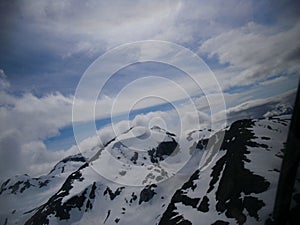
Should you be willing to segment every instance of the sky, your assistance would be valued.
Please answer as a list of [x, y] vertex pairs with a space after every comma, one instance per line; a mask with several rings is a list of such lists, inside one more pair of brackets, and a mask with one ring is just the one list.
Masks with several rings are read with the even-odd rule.
[[[213, 115], [220, 119], [225, 112], [229, 121], [245, 116], [262, 116], [272, 107], [283, 102], [292, 106], [299, 79], [300, 55], [300, 33], [299, 2], [290, 0], [263, 1], [235, 0], [189, 1], [185, 0], [155, 1], [98, 1], [94, 0], [80, 1], [31, 1], [1, 0], [0, 5], [0, 173], [1, 180], [10, 176], [27, 173], [35, 177], [48, 172], [54, 164], [66, 156], [78, 152], [73, 133], [73, 121], [79, 129], [83, 148], [92, 147], [100, 141], [90, 136], [96, 135], [87, 128], [92, 120], [104, 140], [115, 136], [109, 125], [115, 121], [120, 132], [126, 128], [124, 121], [131, 120], [130, 125], [151, 125], [158, 123], [168, 129], [177, 132], [179, 128], [178, 121], [183, 121], [187, 129], [194, 129], [194, 119], [200, 120], [202, 126]], [[169, 43], [173, 46], [178, 45], [183, 52], [190, 51], [202, 60], [202, 73], [194, 74], [195, 79], [208, 84], [209, 91], [199, 88], [185, 71], [163, 62], [171, 55], [172, 60], [193, 70], [194, 66], [191, 61], [182, 59], [180, 54], [168, 54], [160, 48], [148, 48], [145, 54], [143, 44], [137, 45], [138, 53], [155, 56], [162, 62], [137, 62], [126, 66], [115, 71], [97, 96], [94, 118], [89, 118], [89, 110], [95, 101], [88, 98], [90, 91], [98, 87], [99, 82], [86, 88], [87, 97], [77, 95], [76, 102], [80, 105], [75, 122], [72, 110], [74, 97], [84, 74], [91, 73], [94, 64], [109, 51], [112, 57], [103, 64], [102, 71], [125, 59], [116, 49], [129, 43], [138, 43], [145, 40], [155, 40], [159, 43]], [[134, 53], [123, 55], [129, 60], [137, 57]], [[217, 111], [213, 113], [208, 108], [209, 101]], [[212, 76], [216, 79], [218, 86], [211, 86]], [[114, 109], [114, 121], [110, 119], [111, 109]], [[100, 80], [106, 75], [99, 74]], [[222, 101], [224, 96], [225, 110]], [[222, 99], [218, 90], [222, 92]]]

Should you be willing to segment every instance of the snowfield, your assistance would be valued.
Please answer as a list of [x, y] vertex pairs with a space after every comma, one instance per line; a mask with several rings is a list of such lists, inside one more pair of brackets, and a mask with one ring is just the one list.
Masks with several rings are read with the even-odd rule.
[[[237, 224], [264, 224], [272, 212], [281, 162], [283, 155], [290, 119], [290, 115], [258, 119], [247, 119], [234, 122], [230, 127], [218, 132], [197, 131], [187, 132], [182, 138], [157, 127], [150, 129], [135, 127], [117, 137], [103, 147], [98, 147], [93, 157], [85, 157], [80, 154], [69, 157], [58, 163], [49, 174], [38, 178], [32, 178], [27, 175], [17, 176], [8, 180], [2, 184], [0, 191], [1, 208], [0, 219], [0, 224], [109, 224], [129, 225], [128, 224], [158, 225], [190, 224], [203, 225], [212, 224], [216, 225]], [[225, 135], [221, 146], [212, 155], [207, 150], [208, 139], [218, 140], [221, 131]]]

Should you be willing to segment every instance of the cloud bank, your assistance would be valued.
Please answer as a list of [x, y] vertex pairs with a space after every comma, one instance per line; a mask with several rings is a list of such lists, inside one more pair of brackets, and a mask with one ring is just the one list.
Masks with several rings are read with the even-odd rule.
[[[43, 141], [49, 137], [54, 136], [59, 134], [59, 130], [72, 122], [71, 114], [72, 98], [64, 96], [59, 93], [38, 97], [28, 93], [18, 96], [9, 93], [8, 89], [9, 83], [4, 79], [6, 75], [2, 72], [1, 83], [5, 84], [0, 92], [1, 99], [0, 106], [0, 119], [2, 123], [0, 127], [0, 169], [2, 179], [18, 174], [28, 173], [33, 176], [38, 176], [47, 173], [55, 163], [68, 155], [78, 153], [78, 147], [74, 146], [67, 150], [53, 151], [48, 151]], [[157, 125], [165, 129], [178, 134], [183, 130], [182, 124], [185, 124], [184, 130], [196, 130], [205, 127], [207, 128], [211, 127], [210, 120], [210, 111], [205, 96], [193, 98], [193, 102], [180, 103], [177, 107], [185, 113], [179, 117], [177, 110], [159, 111], [136, 115], [133, 120], [126, 120], [116, 123], [113, 127], [109, 126], [105, 127], [97, 132], [97, 136], [90, 137], [84, 140], [80, 144], [80, 149], [89, 150], [106, 142], [133, 126], [145, 126], [149, 128]], [[228, 118], [228, 122], [245, 117], [250, 118], [261, 117], [274, 109], [275, 106], [282, 102], [292, 105], [295, 94], [295, 90], [280, 96], [257, 100], [249, 100], [233, 107], [227, 109], [226, 113]], [[235, 102], [240, 95], [232, 94], [225, 94], [228, 103]], [[194, 104], [199, 111], [195, 115], [190, 104]], [[218, 103], [217, 98], [215, 103]]]
[[[87, 66], [107, 50], [120, 44], [147, 39], [156, 39], [174, 42], [195, 51], [205, 59], [213, 70], [221, 84], [228, 109], [226, 113], [230, 121], [240, 118], [258, 117], [274, 113], [273, 107], [280, 106], [281, 101], [293, 105], [294, 90], [299, 79], [300, 22], [298, 13], [299, 3], [292, 1], [252, 1], [230, 0], [225, 2], [220, 0], [202, 1], [167, 0], [163, 1], [117, 1], [113, 4], [109, 4], [105, 1], [90, 0], [86, 1], [38, 1], [4, 1], [0, 3], [0, 12], [2, 16], [0, 35], [0, 50], [5, 53], [0, 56], [1, 65], [0, 74], [0, 178], [23, 173], [28, 173], [35, 176], [48, 172], [53, 165], [62, 158], [79, 151], [76, 146], [66, 150], [52, 152], [47, 149], [44, 142], [47, 138], [59, 135], [60, 129], [72, 124], [72, 105], [75, 87]], [[146, 113], [137, 116], [131, 121], [122, 121], [116, 125], [119, 133], [130, 125], [146, 125], [160, 123], [162, 127], [164, 120], [168, 130], [178, 130], [178, 115], [173, 111], [164, 112], [157, 110], [156, 112]], [[154, 83], [149, 82], [119, 98], [120, 104], [116, 111], [118, 115], [123, 113], [132, 98], [142, 92], [163, 95], [174, 101], [182, 98], [179, 92], [174, 92], [173, 87], [164, 82]], [[199, 119], [202, 126], [207, 126], [210, 114], [206, 98], [192, 96], [199, 113], [191, 113], [189, 104], [178, 103], [178, 107], [187, 112], [180, 119], [185, 120], [186, 129], [195, 129], [195, 120]], [[110, 115], [110, 110], [115, 97], [112, 86], [99, 100], [100, 104], [96, 105], [96, 118], [105, 118]], [[87, 117], [86, 108], [94, 103], [85, 99], [81, 101], [80, 116], [76, 122], [86, 122], [92, 118]], [[172, 80], [189, 89], [192, 95], [198, 92], [190, 81], [173, 76]], [[85, 150], [100, 144], [98, 137], [90, 137], [81, 143]], [[105, 142], [114, 136], [112, 129], [107, 127], [98, 132]], [[151, 99], [147, 102], [140, 103], [138, 109], [148, 106], [155, 106], [162, 102]], [[220, 100], [210, 92], [214, 107], [218, 108]], [[37, 94], [29, 90], [39, 90]]]

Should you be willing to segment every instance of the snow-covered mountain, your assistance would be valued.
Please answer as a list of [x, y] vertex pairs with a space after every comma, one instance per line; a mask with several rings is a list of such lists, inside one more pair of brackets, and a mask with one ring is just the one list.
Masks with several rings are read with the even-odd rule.
[[[32, 178], [27, 175], [19, 176], [9, 179], [2, 184], [0, 191], [1, 210], [0, 219], [0, 224], [136, 224], [150, 225], [187, 224], [212, 224], [216, 225], [235, 224], [264, 224], [267, 219], [272, 212], [279, 172], [290, 120], [290, 114], [262, 119], [248, 119], [236, 121], [222, 131], [201, 130], [188, 132], [181, 138], [169, 132], [158, 127], [147, 129], [139, 127], [135, 127], [108, 142], [104, 147], [95, 147], [91, 157], [79, 154], [67, 158], [58, 163], [49, 174], [38, 178]], [[209, 155], [207, 151], [208, 140], [217, 140], [224, 134], [223, 142], [214, 155]], [[130, 134], [135, 133], [135, 140]]]

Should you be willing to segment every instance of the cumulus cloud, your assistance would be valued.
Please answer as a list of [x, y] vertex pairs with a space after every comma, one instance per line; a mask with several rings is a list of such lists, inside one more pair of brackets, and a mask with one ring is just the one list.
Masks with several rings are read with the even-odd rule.
[[[97, 134], [102, 144], [103, 145], [115, 137], [127, 131], [133, 127], [144, 127], [148, 129], [157, 126], [170, 132], [173, 132], [179, 135], [181, 127], [181, 118], [178, 117], [176, 110], [170, 110], [168, 111], [158, 111], [141, 114], [136, 115], [132, 120], [126, 119], [111, 124], [97, 131]], [[192, 125], [195, 126], [195, 123]]]
[[300, 21], [291, 27], [279, 31], [277, 27], [264, 26], [252, 22], [242, 27], [225, 32], [204, 42], [199, 49], [200, 53], [206, 53], [210, 57], [216, 56], [219, 60], [221, 64], [226, 64], [230, 65], [219, 73], [219, 77], [225, 82], [224, 86], [227, 88], [235, 86], [249, 85], [272, 76], [280, 74], [289, 74], [296, 73], [300, 70], [299, 57], [300, 35]]
[[[58, 92], [38, 97], [29, 92], [18, 95], [11, 94], [8, 89], [9, 83], [5, 78], [4, 71], [2, 78], [3, 87], [0, 93], [0, 118], [2, 122], [0, 127], [1, 169], [1, 177], [4, 178], [16, 174], [20, 174], [27, 173], [33, 176], [37, 176], [47, 172], [58, 161], [70, 154], [78, 153], [78, 148], [75, 146], [65, 151], [61, 150], [53, 152], [48, 150], [43, 142], [47, 138], [59, 135], [60, 129], [75, 122], [86, 122], [98, 118], [105, 118], [110, 116], [110, 108], [114, 100], [113, 98], [105, 97], [100, 99], [100, 104], [96, 104], [96, 118], [86, 117], [85, 109], [94, 105], [94, 103], [84, 100], [78, 100], [82, 104], [78, 113], [80, 116], [76, 121], [72, 121], [72, 110], [73, 96], [66, 97]], [[82, 141], [79, 145], [80, 149], [89, 149], [107, 142], [117, 135], [127, 130], [132, 126], [145, 126], [149, 128], [156, 125], [173, 132], [178, 133], [182, 125], [182, 120], [185, 125], [185, 129], [190, 129], [197, 124], [195, 121], [201, 119], [205, 120], [206, 116], [192, 113], [190, 109], [186, 108], [184, 116], [181, 119], [176, 110], [165, 112], [152, 112], [145, 114], [140, 114], [130, 121], [125, 120], [117, 123], [112, 127], [107, 127], [99, 131], [100, 140], [96, 137], [91, 137]], [[163, 83], [159, 83], [158, 86], [154, 86], [144, 89], [148, 94], [147, 90], [156, 95], [166, 95], [170, 97], [169, 101], [174, 100], [174, 96], [170, 95], [173, 86], [169, 87]], [[119, 102], [123, 102], [123, 107], [118, 108], [117, 115], [121, 114], [127, 108], [133, 97], [143, 91], [139, 88], [130, 92], [130, 94], [124, 94]], [[146, 106], [154, 106], [157, 102], [147, 102], [141, 105], [137, 109], [143, 108]]]
[[[100, 147], [119, 134], [124, 132], [133, 126], [142, 126], [150, 128], [156, 125], [171, 132], [178, 134], [190, 130], [197, 130], [204, 127], [209, 128], [212, 126], [210, 107], [217, 107], [217, 111], [222, 109], [218, 107], [220, 99], [216, 96], [211, 96], [210, 99], [214, 99], [214, 105], [209, 105], [205, 99], [207, 96], [195, 98], [190, 102], [186, 102], [174, 105], [175, 109], [167, 111], [156, 111], [138, 115], [132, 120], [123, 120], [110, 126], [105, 127], [97, 132], [97, 136], [88, 137], [79, 144], [79, 148], [74, 146], [65, 151], [48, 151], [43, 141], [52, 136], [58, 135], [60, 129], [72, 123], [72, 97], [68, 97], [64, 96], [59, 93], [50, 94], [40, 97], [35, 96], [30, 93], [26, 93], [20, 96], [11, 95], [6, 91], [2, 90], [0, 93], [1, 98], [0, 111], [0, 118], [2, 122], [0, 128], [0, 164], [1, 178], [3, 179], [13, 175], [27, 173], [33, 176], [37, 176], [48, 172], [55, 163], [68, 155], [78, 153], [78, 149], [88, 151], [91, 149]], [[296, 91], [292, 91], [284, 95], [274, 98], [270, 98], [248, 101], [246, 96], [242, 97], [236, 94], [224, 94], [227, 103], [245, 100], [243, 104], [229, 108], [226, 112], [227, 116], [231, 121], [241, 118], [258, 117], [262, 116], [273, 109], [275, 105], [281, 102], [292, 102]], [[90, 119], [82, 117], [82, 122]], [[104, 116], [102, 113], [97, 116]], [[8, 82], [4, 79], [4, 83]], [[112, 99], [108, 98], [108, 102]]]
[[[135, 139], [135, 134], [130, 132], [130, 128], [135, 127], [145, 127], [146, 129], [150, 129], [154, 127], [159, 127], [169, 132], [176, 134], [178, 138], [186, 133], [194, 130], [198, 130], [202, 128], [211, 128], [211, 118], [207, 114], [199, 112], [193, 112], [192, 110], [188, 110], [188, 105], [186, 105], [176, 109], [165, 111], [156, 111], [143, 114], [139, 114], [131, 120], [124, 120], [114, 123], [108, 125], [104, 127], [97, 131], [97, 135], [86, 139], [79, 144], [80, 150], [84, 152], [96, 146], [104, 146], [108, 142], [114, 138], [125, 132], [129, 132]], [[184, 114], [180, 117], [178, 114], [178, 110], [185, 110]]]
[[[291, 113], [292, 106], [294, 102], [295, 94], [296, 90], [295, 89], [279, 95], [266, 98], [251, 100], [247, 100], [246, 96], [242, 97], [245, 101], [241, 101], [242, 103], [233, 106], [226, 109], [222, 109], [226, 112], [219, 111], [214, 116], [215, 120], [213, 122], [211, 113], [207, 104], [208, 103], [202, 100], [206, 97], [195, 98], [193, 102], [187, 102], [176, 107], [178, 108], [167, 111], [157, 111], [144, 114], [140, 114], [136, 116], [131, 120], [124, 120], [106, 126], [97, 131], [97, 135], [86, 139], [79, 144], [81, 151], [88, 151], [96, 146], [100, 147], [104, 145], [112, 139], [127, 131], [132, 127], [140, 126], [150, 128], [158, 126], [179, 136], [184, 133], [205, 128], [212, 128], [212, 123], [215, 123], [214, 128], [220, 129], [233, 122], [240, 119], [251, 118], [259, 118], [286, 112]], [[235, 94], [226, 94], [227, 102], [236, 101], [239, 95]], [[195, 104], [195, 106], [199, 111], [195, 112], [191, 110], [191, 104]], [[226, 114], [226, 122], [222, 121], [224, 113]], [[178, 111], [184, 111], [179, 117]], [[280, 109], [290, 109], [285, 111]], [[204, 108], [208, 108], [208, 110], [203, 110]]]
[[34, 138], [43, 139], [58, 134], [58, 129], [70, 123], [71, 121], [71, 116], [70, 116], [72, 100], [58, 93], [54, 94], [50, 94], [43, 97], [39, 98], [29, 93], [27, 93], [19, 97], [11, 95], [5, 92], [1, 92], [1, 103], [0, 114], [2, 121], [0, 129], [1, 133], [5, 133], [11, 130], [16, 129], [23, 133], [22, 139], [25, 141]]
[[0, 165], [0, 174], [1, 180], [11, 176], [16, 175], [16, 173], [23, 173], [23, 169], [25, 164], [21, 156], [22, 155], [21, 144], [20, 140], [22, 134], [16, 130], [13, 131], [5, 134], [1, 134], [0, 141], [0, 148], [1, 146], [0, 157], [1, 162]]
[[[190, 79], [182, 78], [174, 80], [159, 78], [153, 80], [149, 79], [145, 79], [146, 81], [132, 85], [123, 92], [117, 98], [105, 96], [101, 97], [96, 103], [88, 99], [76, 99], [79, 105], [77, 114], [80, 117], [72, 118], [72, 112], [73, 96], [65, 96], [58, 92], [47, 94], [41, 97], [37, 97], [31, 93], [27, 92], [20, 95], [14, 95], [7, 90], [9, 83], [5, 78], [4, 71], [2, 77], [3, 89], [0, 93], [1, 100], [0, 111], [0, 116], [2, 123], [0, 127], [1, 135], [7, 139], [6, 135], [10, 137], [16, 132], [23, 134], [21, 135], [16, 135], [20, 144], [21, 153], [20, 157], [32, 148], [32, 155], [36, 155], [41, 153], [49, 159], [49, 165], [60, 157], [68, 153], [55, 153], [57, 157], [51, 157], [46, 155], [49, 153], [43, 143], [45, 139], [58, 135], [60, 129], [71, 124], [73, 122], [85, 122], [97, 119], [110, 118], [112, 105], [115, 104], [114, 112], [116, 116], [133, 109], [136, 110], [157, 105], [162, 103], [175, 101], [189, 96], [184, 93], [180, 88], [183, 88], [193, 93], [197, 87]], [[171, 112], [167, 114], [160, 112], [161, 113], [142, 115], [138, 116], [132, 121], [132, 125], [143, 125], [157, 121], [161, 118], [167, 130], [175, 130], [173, 123], [180, 122], [179, 116], [175, 113], [171, 117]], [[192, 121], [204, 116], [195, 114], [194, 116], [186, 116], [187, 126], [198, 124]], [[42, 163], [41, 157], [30, 157], [31, 165], [37, 165]], [[128, 125], [123, 122], [123, 127], [120, 123], [118, 126], [121, 131], [116, 134], [123, 132], [125, 128], [128, 129]], [[87, 112], [95, 108], [95, 117], [91, 118]], [[36, 147], [28, 148], [28, 143], [35, 146]], [[24, 172], [30, 169], [28, 165], [26, 169], [24, 166]], [[2, 157], [3, 161], [10, 162], [4, 157]], [[31, 154], [27, 154], [24, 159], [28, 158]], [[186, 108], [185, 112], [192, 112]], [[42, 172], [36, 168], [35, 172]], [[26, 147], [27, 151], [21, 151]], [[139, 104], [134, 104], [137, 100]], [[107, 134], [109, 137], [113, 136]]]
[[28, 173], [35, 176], [48, 172], [53, 165], [62, 158], [69, 154], [74, 153], [74, 150], [70, 151], [66, 151], [48, 152], [42, 140], [58, 134], [60, 128], [65, 126], [71, 122], [71, 109], [72, 99], [64, 96], [59, 93], [51, 94], [39, 98], [30, 93], [26, 93], [20, 96], [13, 95], [8, 92], [9, 83], [5, 78], [2, 71], [1, 79], [2, 89], [0, 92], [0, 118], [1, 122], [0, 131], [0, 171], [1, 179], [14, 175]]

